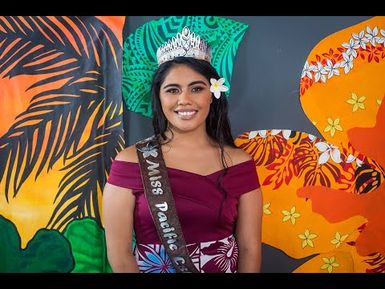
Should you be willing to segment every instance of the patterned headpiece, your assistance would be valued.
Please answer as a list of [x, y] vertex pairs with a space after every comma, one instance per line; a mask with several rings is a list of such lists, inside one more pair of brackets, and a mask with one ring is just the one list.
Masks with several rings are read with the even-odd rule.
[[174, 37], [158, 48], [157, 53], [157, 61], [159, 66], [163, 63], [171, 60], [175, 58], [180, 56], [187, 57], [191, 57], [196, 59], [200, 59], [209, 62], [211, 61], [211, 50], [207, 43], [198, 35], [193, 32], [191, 32], [189, 28], [185, 26], [181, 32]]
[[[213, 16], [168, 16], [159, 19], [150, 21], [139, 27], [127, 37], [124, 43], [122, 77], [122, 94], [128, 109], [148, 117], [152, 117], [151, 87], [153, 76], [159, 65], [178, 56], [192, 57], [208, 61], [226, 81], [220, 82], [217, 90], [224, 85], [230, 89], [230, 83], [233, 67], [234, 57], [248, 25], [231, 19]], [[229, 89], [224, 94], [229, 96]]]

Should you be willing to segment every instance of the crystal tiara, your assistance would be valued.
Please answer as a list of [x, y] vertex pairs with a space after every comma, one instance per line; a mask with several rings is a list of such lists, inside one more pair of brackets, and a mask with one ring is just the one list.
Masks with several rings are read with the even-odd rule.
[[185, 26], [182, 31], [178, 33], [164, 44], [159, 47], [157, 51], [157, 56], [158, 66], [179, 56], [188, 57], [204, 60], [210, 63], [211, 59], [211, 50], [207, 43], [197, 35], [189, 30], [189, 28]]

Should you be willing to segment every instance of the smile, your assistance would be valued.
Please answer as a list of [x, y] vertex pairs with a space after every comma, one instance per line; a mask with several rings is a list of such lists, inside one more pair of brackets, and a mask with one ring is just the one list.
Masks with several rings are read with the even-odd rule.
[[196, 115], [197, 111], [198, 110], [181, 110], [179, 111], [174, 111], [178, 114], [179, 118], [183, 119], [184, 120], [188, 120], [192, 118]]

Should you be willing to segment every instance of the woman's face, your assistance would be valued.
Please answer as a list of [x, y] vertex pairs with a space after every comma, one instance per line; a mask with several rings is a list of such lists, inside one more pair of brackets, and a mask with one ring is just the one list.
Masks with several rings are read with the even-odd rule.
[[205, 77], [192, 69], [188, 65], [177, 65], [171, 68], [160, 88], [160, 100], [163, 112], [169, 122], [170, 128], [177, 132], [188, 132], [201, 129], [205, 132], [206, 130], [205, 121], [208, 115], [212, 98], [212, 94], [210, 91], [210, 84]]

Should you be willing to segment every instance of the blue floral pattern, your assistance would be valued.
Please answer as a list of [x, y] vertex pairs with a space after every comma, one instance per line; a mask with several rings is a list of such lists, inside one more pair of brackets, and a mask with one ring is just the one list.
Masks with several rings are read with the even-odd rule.
[[140, 246], [140, 250], [135, 249], [136, 259], [137, 259], [137, 263], [141, 272], [146, 273], [174, 273], [176, 272], [172, 265], [172, 263], [165, 250], [163, 245], [155, 244], [149, 244], [145, 245], [141, 244]]
[[[237, 271], [238, 253], [238, 246], [234, 236], [231, 235], [223, 239], [205, 242], [188, 244], [187, 248], [190, 253], [190, 257], [193, 263], [200, 272], [221, 273], [234, 273]], [[163, 245], [159, 244], [137, 244], [134, 251], [140, 272], [145, 273], [174, 273], [176, 272], [169, 257]]]

